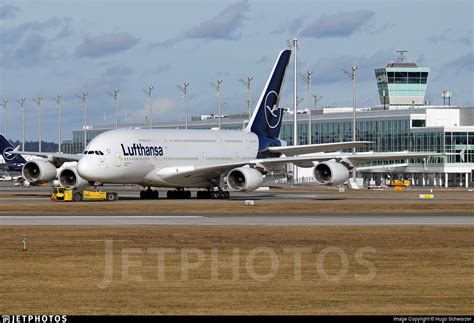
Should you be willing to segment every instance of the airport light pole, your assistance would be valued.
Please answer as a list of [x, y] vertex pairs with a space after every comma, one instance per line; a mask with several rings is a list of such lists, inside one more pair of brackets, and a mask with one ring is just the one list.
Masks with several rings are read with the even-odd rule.
[[8, 99], [5, 97], [4, 96], [2, 103], [2, 105], [4, 113], [4, 135], [7, 140], [8, 140], [8, 128], [7, 130], [8, 123], [7, 118], [8, 120]]
[[39, 121], [38, 127], [39, 139], [38, 146], [39, 152], [42, 152], [42, 103], [43, 97], [39, 96], [35, 99], [33, 99], [34, 103], [38, 104], [37, 105], [38, 110], [39, 114], [38, 123]]
[[[351, 73], [345, 69], [344, 68], [343, 72], [350, 77], [353, 89], [353, 116], [352, 135], [352, 139], [355, 143], [356, 139], [356, 76], [357, 66], [354, 64], [351, 69]], [[355, 180], [356, 175], [356, 171], [353, 167], [352, 175]], [[353, 151], [354, 156], [356, 153], [356, 149], [354, 146]]]
[[118, 97], [119, 89], [115, 89], [113, 92], [111, 91], [106, 92], [114, 99], [115, 113], [115, 129], [117, 129], [119, 125], [118, 108]]
[[152, 129], [153, 123], [153, 109], [152, 104], [153, 106], [152, 97], [152, 92], [154, 88], [150, 83], [147, 89], [143, 89], [143, 91], [146, 95], [147, 97], [147, 101], [149, 108], [149, 121], [148, 119], [149, 125], [149, 129]]
[[61, 153], [61, 144], [62, 140], [61, 127], [61, 107], [62, 95], [58, 95], [54, 98], [51, 98], [55, 101], [57, 110], [58, 110], [58, 153]]
[[307, 75], [299, 74], [301, 79], [302, 79], [306, 82], [306, 86], [308, 91], [308, 140], [307, 144], [311, 144], [311, 130], [312, 132], [311, 125], [311, 111], [312, 107], [311, 105], [313, 101], [312, 98], [312, 78], [313, 72], [309, 69], [306, 74]]
[[304, 99], [305, 98], [301, 98], [297, 96], [297, 106], [299, 106], [299, 105]]
[[249, 121], [252, 115], [252, 108], [253, 104], [252, 99], [252, 82], [253, 78], [252, 76], [248, 76], [246, 82], [244, 79], [240, 79], [239, 82], [244, 85], [247, 89], [246, 91], [248, 95], [247, 101], [248, 107]]
[[83, 150], [84, 152], [87, 145], [87, 98], [88, 94], [87, 92], [83, 92], [82, 95], [78, 95], [78, 96], [82, 101], [82, 103], [84, 111], [84, 120], [83, 137], [84, 135], [83, 142]]
[[221, 128], [221, 85], [223, 81], [221, 80], [217, 80], [217, 84], [210, 82], [211, 86], [212, 86], [216, 89], [216, 93], [218, 101], [217, 100], [218, 106], [218, 125], [219, 131]]
[[297, 119], [297, 108], [298, 110], [297, 104], [298, 106], [297, 97], [297, 52], [299, 48], [298, 40], [295, 38], [288, 41], [290, 49], [293, 51], [294, 55], [294, 121], [293, 144], [294, 146], [298, 145], [298, 138]]
[[27, 99], [23, 97], [17, 100], [16, 100], [20, 106], [20, 108], [22, 112], [22, 151], [25, 151], [25, 109], [24, 104], [26, 100]]
[[310, 70], [308, 70], [306, 74], [307, 75], [299, 74], [299, 75], [302, 80], [306, 82], [306, 86], [308, 91], [308, 109], [311, 109], [312, 95], [312, 78], [313, 72]]
[[323, 97], [324, 96], [319, 96], [316, 94], [314, 94], [312, 95], [314, 103], [314, 108], [317, 109], [317, 106], [319, 102]]
[[185, 129], [188, 129], [188, 90], [190, 83], [186, 81], [183, 85], [184, 86], [177, 85], [177, 88], [184, 94], [185, 112]]

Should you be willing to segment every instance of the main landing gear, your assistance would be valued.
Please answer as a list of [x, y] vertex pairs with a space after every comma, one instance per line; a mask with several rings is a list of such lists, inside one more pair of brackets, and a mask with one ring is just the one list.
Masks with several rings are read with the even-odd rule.
[[159, 193], [157, 190], [153, 190], [149, 187], [147, 188], [149, 189], [140, 191], [140, 199], [158, 199], [159, 197]]
[[[216, 190], [208, 189], [204, 191], [197, 191], [197, 199], [222, 199], [226, 200], [230, 199], [230, 193], [221, 189]], [[191, 199], [191, 192], [182, 188], [177, 188], [179, 189], [167, 191], [167, 199]], [[152, 190], [149, 186], [148, 189], [140, 191], [140, 199], [158, 199], [159, 195], [158, 190]]]
[[230, 198], [230, 194], [228, 191], [224, 191], [220, 189], [217, 191], [210, 190], [202, 191], [198, 191], [197, 194], [197, 198], [200, 199], [228, 199]]
[[170, 199], [190, 199], [191, 197], [191, 192], [183, 189], [176, 189], [178, 190], [173, 190], [167, 191], [167, 198]]

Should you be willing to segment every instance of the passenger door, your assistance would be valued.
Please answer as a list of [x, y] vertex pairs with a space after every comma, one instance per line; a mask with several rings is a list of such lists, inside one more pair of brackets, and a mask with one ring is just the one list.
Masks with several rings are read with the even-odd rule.
[[115, 155], [116, 167], [121, 167], [122, 165], [122, 157], [120, 153], [116, 153]]

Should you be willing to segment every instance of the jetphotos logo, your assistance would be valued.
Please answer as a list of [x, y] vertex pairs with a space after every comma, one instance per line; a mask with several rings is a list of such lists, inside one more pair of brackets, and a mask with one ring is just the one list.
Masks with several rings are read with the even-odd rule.
[[271, 129], [276, 128], [280, 123], [282, 116], [282, 111], [278, 106], [279, 97], [277, 93], [275, 91], [271, 91], [266, 95], [265, 100], [265, 116], [267, 124]]
[[66, 315], [2, 315], [1, 323], [66, 323], [67, 319]]
[[133, 145], [131, 146], [124, 146], [122, 143], [121, 146], [124, 156], [163, 156], [163, 148], [160, 146], [143, 146], [140, 142], [139, 144], [133, 143]]

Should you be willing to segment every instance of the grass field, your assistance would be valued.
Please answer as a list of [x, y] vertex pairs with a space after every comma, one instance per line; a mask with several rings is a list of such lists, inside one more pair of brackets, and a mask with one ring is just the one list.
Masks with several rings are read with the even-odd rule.
[[169, 200], [147, 201], [134, 200], [111, 202], [52, 202], [46, 201], [42, 203], [20, 202], [0, 202], [0, 214], [19, 213], [51, 214], [58, 213], [82, 213], [86, 214], [95, 213], [111, 214], [124, 213], [158, 214], [179, 213], [202, 213], [206, 214], [225, 213], [309, 213], [313, 214], [330, 213], [398, 213], [434, 213], [438, 214], [467, 213], [474, 214], [474, 200], [446, 200], [442, 201], [436, 200], [382, 200], [375, 198], [365, 200], [357, 199], [338, 199], [322, 200], [312, 199], [278, 200], [255, 200], [255, 206], [249, 207], [244, 205], [244, 201], [223, 201], [195, 200], [181, 201]]
[[[405, 314], [472, 314], [474, 310], [474, 227], [183, 227], [116, 227], [112, 228], [62, 227], [1, 227], [0, 232], [0, 312], [14, 314], [36, 313], [99, 314]], [[301, 270], [299, 273], [296, 257], [288, 248], [305, 248], [301, 253]], [[163, 261], [159, 262], [158, 248], [171, 248]], [[21, 235], [26, 233], [28, 250], [22, 252]], [[216, 260], [234, 265], [212, 267]], [[107, 273], [111, 273], [112, 280], [105, 279]], [[104, 270], [113, 264], [113, 271]]]

